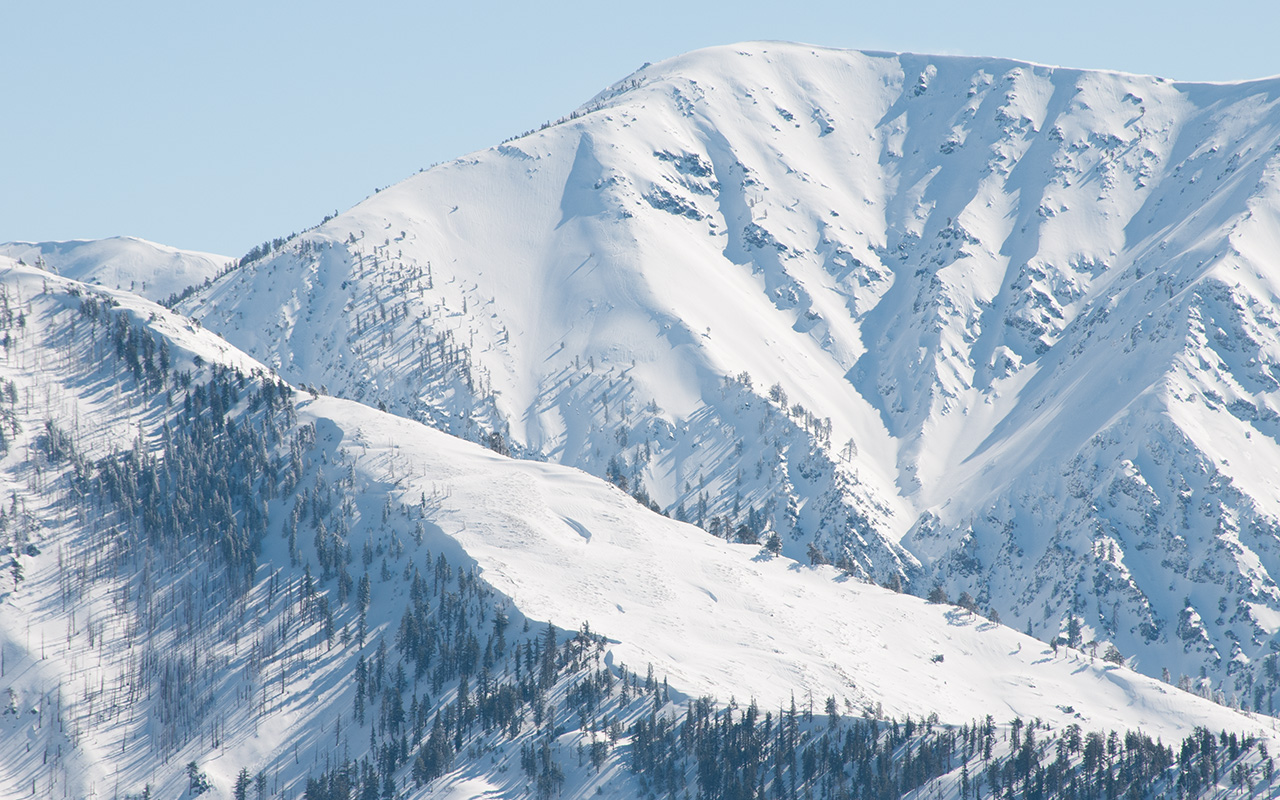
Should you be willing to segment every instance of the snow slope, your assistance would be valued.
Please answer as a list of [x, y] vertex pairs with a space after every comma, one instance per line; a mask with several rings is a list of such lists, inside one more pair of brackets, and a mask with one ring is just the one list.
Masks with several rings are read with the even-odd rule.
[[230, 257], [200, 252], [182, 250], [133, 237], [115, 237], [107, 239], [33, 243], [15, 242], [0, 244], [0, 254], [83, 282], [130, 291], [158, 302], [215, 277], [236, 259]]
[[780, 535], [787, 556], [834, 561], [851, 574], [971, 593], [1014, 625], [1049, 640], [1078, 618], [1086, 642], [1113, 643], [1148, 675], [1206, 676], [1199, 689], [1267, 709], [1275, 704], [1280, 508], [1273, 475], [1280, 471], [1280, 328], [1277, 324], [1280, 136], [1275, 79], [1241, 84], [1180, 84], [1153, 77], [1054, 68], [1005, 60], [841, 51], [778, 43], [751, 43], [695, 52], [639, 70], [555, 125], [413, 176], [289, 244], [282, 253], [234, 272], [182, 308], [285, 376], [429, 422], [457, 434], [607, 476], [679, 517], [728, 538]]
[[[357, 659], [405, 665], [391, 645], [412, 592], [408, 575], [435, 572], [432, 606], [448, 608], [454, 572], [460, 597], [474, 574], [488, 587], [474, 595], [480, 617], [508, 614], [514, 641], [522, 620], [550, 621], [570, 631], [584, 622], [607, 638], [605, 664], [652, 665], [679, 696], [755, 697], [767, 705], [834, 696], [849, 713], [936, 715], [946, 722], [1019, 715], [1062, 726], [1137, 728], [1172, 740], [1198, 725], [1273, 737], [1271, 719], [1250, 717], [1073, 650], [1056, 656], [1040, 642], [961, 611], [851, 580], [829, 567], [811, 567], [707, 536], [694, 527], [654, 514], [614, 487], [571, 467], [511, 459], [419, 424], [345, 400], [299, 393], [297, 406], [272, 407], [259, 390], [272, 380], [267, 370], [205, 329], [132, 294], [103, 290], [10, 262], [0, 270], [0, 324], [6, 337], [0, 369], [0, 486], [9, 499], [0, 532], [9, 562], [0, 590], [0, 682], [9, 697], [0, 721], [0, 792], [19, 797], [129, 793], [186, 796], [186, 764], [194, 761], [223, 795], [240, 769], [263, 772], [271, 794], [300, 795], [305, 778], [360, 755], [378, 734], [352, 711]], [[227, 566], [232, 539], [212, 547], [170, 546], [147, 515], [165, 512], [174, 498], [157, 494], [133, 508], [118, 464], [156, 465], [160, 477], [189, 420], [208, 420], [223, 413], [226, 435], [249, 432], [266, 465], [252, 474], [226, 470], [198, 520], [263, 535], [246, 574]], [[517, 754], [538, 732], [529, 730], [486, 758], [459, 758], [453, 779], [515, 786]], [[321, 551], [337, 552], [339, 576], [361, 551], [372, 600], [366, 610], [343, 585]], [[228, 490], [259, 479], [276, 488], [261, 503], [221, 517]], [[612, 769], [579, 780], [619, 798], [638, 792], [615, 755]], [[414, 683], [414, 695], [442, 707], [455, 690]], [[565, 747], [587, 736], [565, 709]], [[153, 366], [168, 361], [174, 371], [167, 378]], [[94, 487], [114, 485], [115, 502]]]
[[930, 605], [921, 599], [843, 577], [832, 567], [812, 567], [764, 554], [761, 547], [726, 543], [687, 525], [650, 513], [624, 494], [583, 473], [555, 465], [509, 459], [411, 421], [392, 417], [342, 399], [320, 398], [299, 405], [299, 419], [314, 422], [321, 443], [353, 453], [357, 470], [395, 475], [392, 497], [405, 504], [425, 492], [446, 496], [431, 519], [434, 537], [448, 537], [480, 568], [480, 575], [527, 616], [573, 629], [585, 622], [609, 638], [610, 659], [636, 667], [649, 664], [684, 694], [757, 699], [763, 708], [784, 708], [791, 698], [838, 698], [856, 712], [879, 707], [893, 718], [937, 716], [956, 725], [993, 714], [999, 719], [1040, 717], [1057, 729], [1074, 722], [1088, 728], [1139, 728], [1170, 741], [1194, 727], [1259, 729], [1242, 716], [1141, 675], [1064, 648], [1060, 657], [1042, 642], [950, 605]]

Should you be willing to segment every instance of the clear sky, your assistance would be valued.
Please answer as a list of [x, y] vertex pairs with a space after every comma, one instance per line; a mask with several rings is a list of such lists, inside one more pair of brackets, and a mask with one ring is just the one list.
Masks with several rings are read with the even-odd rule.
[[700, 47], [754, 39], [785, 39], [835, 47], [1011, 57], [1058, 65], [1156, 74], [1181, 80], [1242, 80], [1280, 74], [1280, 2], [1191, 2], [920, 0], [909, 2], [670, 2], [455, 2], [368, 0], [362, 3], [219, 0], [192, 4], [183, 0], [14, 0], [0, 4], [0, 96], [5, 112], [0, 131], [0, 241], [138, 236], [185, 248], [240, 256], [257, 242], [305, 228], [428, 165], [483, 148], [564, 114], [641, 65]]

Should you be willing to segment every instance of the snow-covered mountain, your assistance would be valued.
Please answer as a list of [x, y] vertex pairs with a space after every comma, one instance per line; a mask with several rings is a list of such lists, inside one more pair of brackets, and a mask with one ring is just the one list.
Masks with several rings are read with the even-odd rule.
[[[570, 467], [514, 459], [355, 402], [295, 390], [211, 332], [147, 300], [0, 259], [0, 489], [0, 551], [7, 557], [0, 598], [0, 793], [6, 796], [160, 796], [231, 795], [236, 783], [265, 797], [330, 797], [351, 783], [393, 797], [504, 795], [636, 797], [657, 786], [731, 798], [721, 779], [795, 792], [846, 781], [846, 770], [874, 761], [881, 792], [966, 797], [973, 781], [1031, 781], [1037, 768], [1063, 782], [1110, 780], [1147, 789], [1225, 785], [1229, 775], [1271, 780], [1270, 758], [1256, 741], [1276, 743], [1272, 719], [1246, 715], [1074, 649], [1057, 649], [963, 610], [853, 580], [829, 566], [804, 566], [757, 545], [732, 544], [655, 513], [611, 485]], [[1171, 741], [1188, 736], [1194, 752], [1183, 764], [1136, 730]], [[1107, 730], [1130, 731], [1110, 760], [1103, 758]]]
[[1045, 641], [1069, 631], [1083, 646], [1116, 647], [1142, 671], [1263, 709], [1274, 708], [1280, 623], [1280, 426], [1277, 245], [1280, 241], [1280, 81], [1202, 85], [989, 59], [850, 52], [771, 42], [708, 49], [644, 68], [546, 128], [418, 174], [224, 278], [181, 308], [293, 381], [410, 416], [501, 450], [580, 467], [726, 539], [778, 538], [785, 556], [833, 562], [854, 576], [970, 595]]
[[174, 297], [215, 277], [236, 262], [234, 258], [207, 253], [182, 250], [133, 237], [114, 237], [107, 239], [32, 243], [14, 242], [0, 244], [0, 255], [87, 283], [129, 291], [158, 302]]

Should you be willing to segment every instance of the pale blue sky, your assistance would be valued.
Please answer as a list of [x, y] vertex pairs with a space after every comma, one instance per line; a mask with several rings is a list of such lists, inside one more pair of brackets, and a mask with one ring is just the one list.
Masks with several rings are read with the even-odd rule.
[[0, 132], [0, 241], [138, 236], [185, 248], [240, 255], [257, 242], [302, 229], [425, 166], [493, 144], [563, 114], [643, 64], [699, 47], [752, 39], [787, 39], [836, 47], [1001, 56], [1069, 66], [1151, 73], [1182, 80], [1239, 80], [1280, 74], [1280, 2], [991, 2], [987, 0], [814, 3], [745, 2], [553, 3], [312, 2], [143, 0], [9, 0], [0, 5], [0, 98], [6, 113]]

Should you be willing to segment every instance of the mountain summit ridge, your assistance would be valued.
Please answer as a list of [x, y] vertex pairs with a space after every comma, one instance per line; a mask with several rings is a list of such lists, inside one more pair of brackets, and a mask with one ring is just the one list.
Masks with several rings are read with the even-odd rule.
[[[1267, 480], [1239, 467], [1220, 442], [1273, 464], [1280, 344], [1271, 307], [1280, 290], [1272, 246], [1280, 240], [1280, 114], [1271, 80], [1209, 85], [971, 57], [872, 54], [755, 42], [700, 51], [641, 69], [555, 125], [426, 171], [385, 190], [188, 301], [182, 308], [287, 376], [414, 416], [457, 433], [595, 472], [724, 537], [765, 537], [776, 530], [787, 555], [836, 562], [856, 576], [969, 592], [1019, 627], [1053, 639], [1074, 615], [1096, 642], [1115, 644], [1151, 675], [1167, 668], [1268, 706], [1276, 688], [1271, 673], [1280, 508]], [[272, 317], [264, 330], [237, 321]]]

